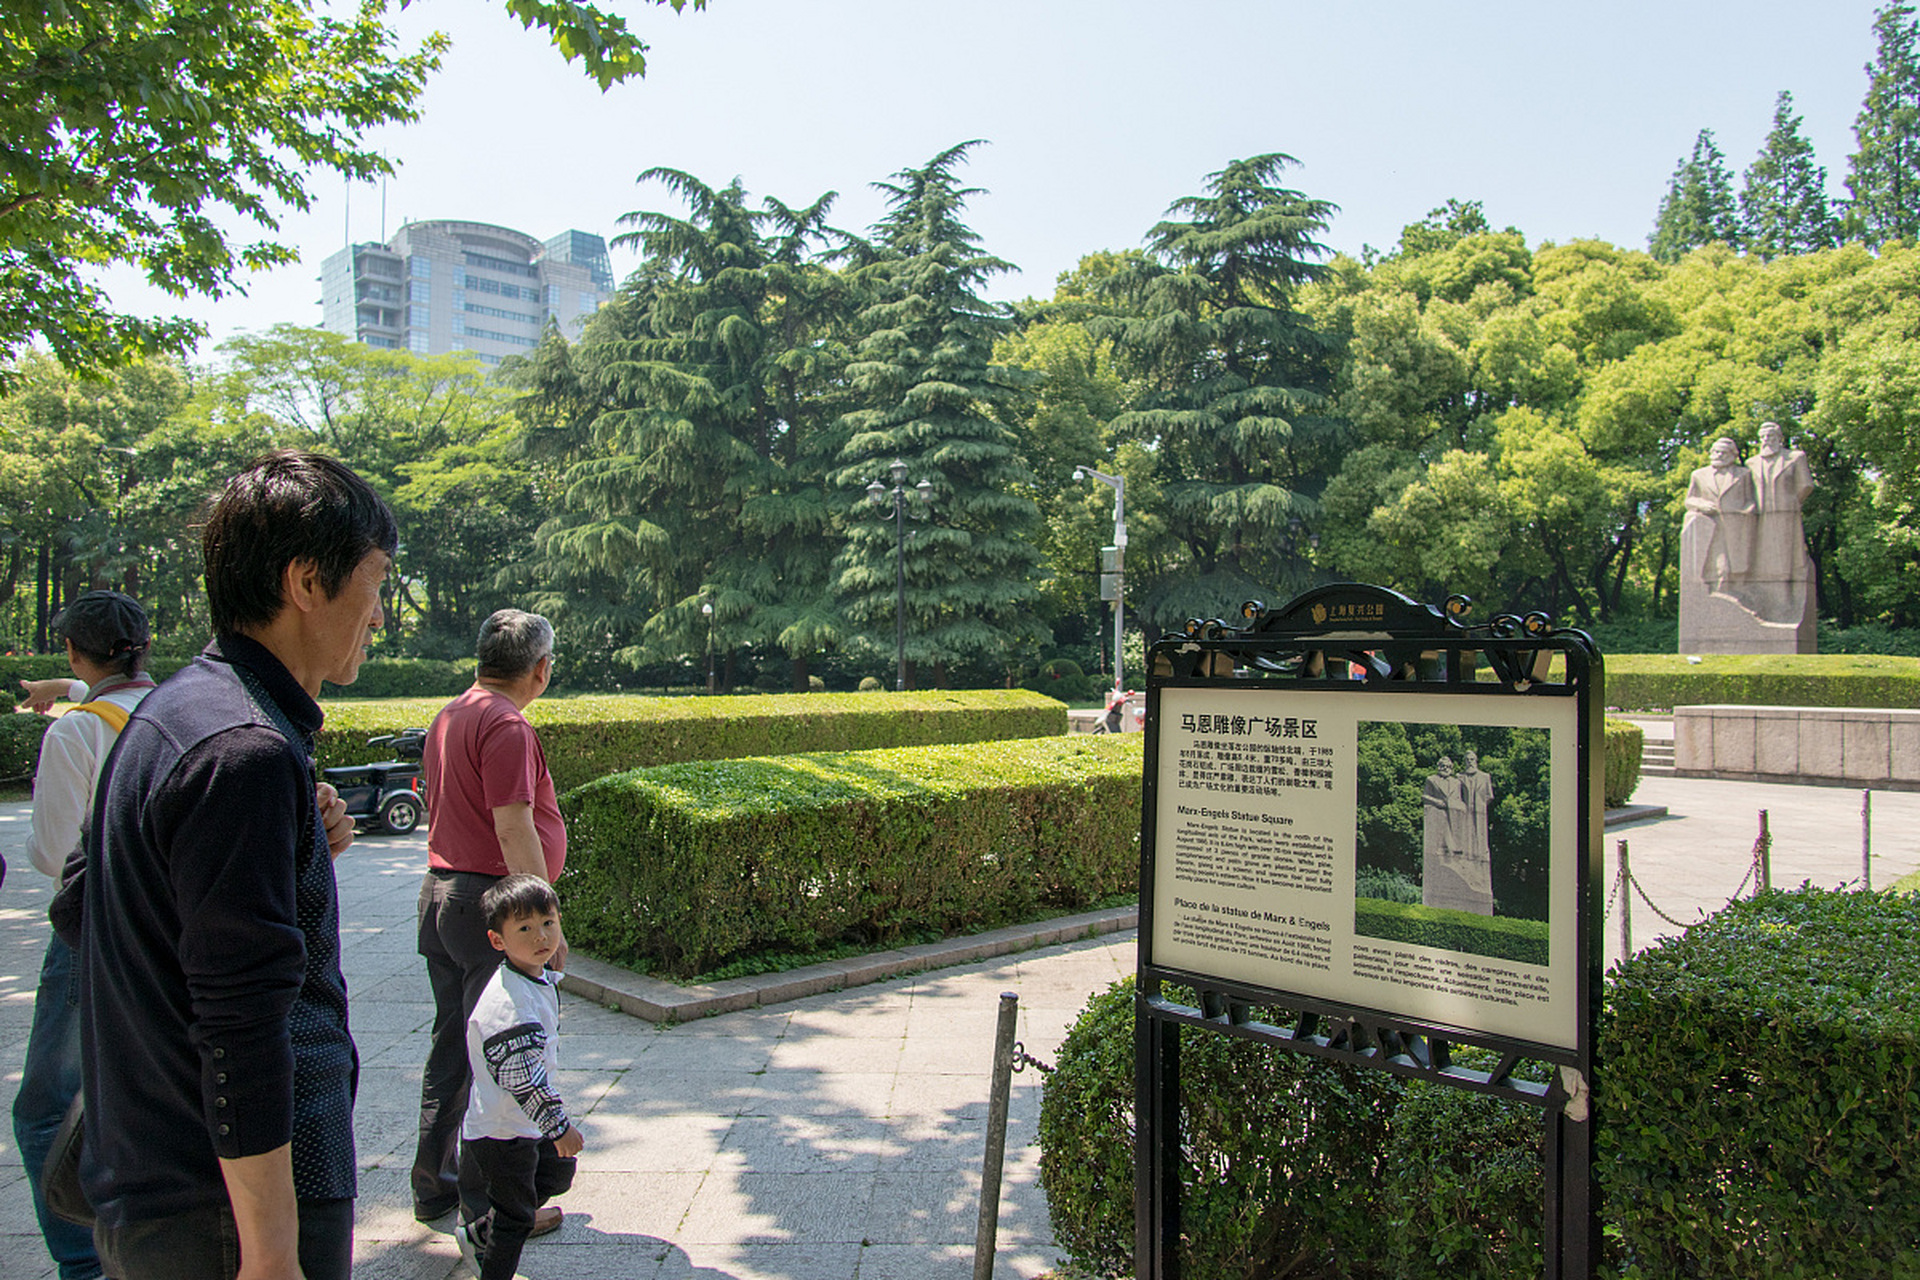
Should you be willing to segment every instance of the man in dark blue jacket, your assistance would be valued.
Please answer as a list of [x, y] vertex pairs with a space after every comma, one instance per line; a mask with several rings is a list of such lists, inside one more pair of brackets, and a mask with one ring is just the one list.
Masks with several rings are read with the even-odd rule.
[[84, 1083], [87, 1107], [81, 1181], [97, 1213], [95, 1241], [108, 1274], [122, 1280], [221, 1277], [344, 1280], [350, 1275], [355, 1168], [351, 1118], [358, 1060], [348, 1029], [328, 812], [316, 794], [311, 756], [322, 680], [351, 684], [382, 617], [380, 597], [397, 539], [391, 512], [357, 474], [322, 456], [285, 450], [257, 461], [227, 484], [204, 527], [206, 583], [215, 636], [201, 656], [149, 696], [118, 739], [87, 842], [82, 993]]

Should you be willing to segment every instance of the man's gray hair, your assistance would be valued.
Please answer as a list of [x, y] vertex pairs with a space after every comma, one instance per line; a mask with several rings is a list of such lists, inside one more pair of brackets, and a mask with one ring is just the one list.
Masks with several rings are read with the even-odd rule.
[[541, 658], [551, 654], [555, 634], [551, 623], [543, 616], [514, 608], [505, 608], [494, 612], [482, 625], [476, 651], [478, 676], [489, 679], [515, 680], [531, 672]]

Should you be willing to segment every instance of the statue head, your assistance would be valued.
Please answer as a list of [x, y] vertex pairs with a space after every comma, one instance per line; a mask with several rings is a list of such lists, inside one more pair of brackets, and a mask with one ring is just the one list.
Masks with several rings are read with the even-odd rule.
[[1769, 421], [1762, 424], [1758, 433], [1761, 453], [1769, 455], [1781, 451], [1784, 446], [1784, 432], [1778, 423]]
[[1728, 437], [1721, 437], [1713, 442], [1710, 450], [1709, 461], [1716, 469], [1727, 469], [1739, 463], [1739, 451], [1736, 442]]
[[1478, 763], [1477, 751], [1469, 748], [1464, 754], [1464, 772], [1472, 773], [1477, 771]]
[[1438, 760], [1436, 768], [1439, 776], [1450, 777], [1454, 772], [1454, 764], [1449, 756], [1443, 755]]

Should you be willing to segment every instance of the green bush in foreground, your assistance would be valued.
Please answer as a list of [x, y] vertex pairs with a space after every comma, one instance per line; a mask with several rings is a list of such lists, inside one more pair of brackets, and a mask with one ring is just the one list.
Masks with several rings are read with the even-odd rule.
[[[1066, 708], [1061, 702], [1022, 690], [970, 690], [893, 693], [883, 696], [823, 693], [660, 698], [629, 694], [539, 699], [526, 711], [540, 738], [557, 788], [562, 791], [632, 768], [696, 760], [1033, 737], [1067, 732]], [[372, 701], [327, 700], [327, 721], [315, 749], [322, 766], [362, 763], [379, 755], [367, 747], [367, 737], [429, 724], [447, 698]]]
[[1920, 1274], [1920, 898], [1804, 888], [1735, 902], [1708, 920], [1638, 955], [1611, 974], [1602, 1035], [1597, 1161], [1605, 1174], [1608, 1215], [1621, 1226], [1624, 1277], [1911, 1277]]
[[560, 883], [571, 942], [607, 960], [691, 976], [753, 950], [814, 951], [848, 940], [887, 945], [909, 929], [952, 931], [1005, 924], [1043, 907], [1069, 911], [1133, 887], [1137, 878], [1141, 756], [1139, 737], [1056, 736], [1037, 739], [672, 764], [610, 776], [561, 797], [569, 828], [569, 866]]
[[[1386, 1244], [1377, 1186], [1386, 1158], [1390, 1104], [1399, 1087], [1386, 1073], [1354, 1070], [1225, 1035], [1186, 1033], [1181, 1040], [1183, 1232], [1179, 1247], [1181, 1275], [1212, 1278], [1373, 1277]], [[1068, 1034], [1044, 1087], [1039, 1124], [1042, 1181], [1056, 1238], [1076, 1261], [1104, 1275], [1133, 1275], [1133, 980], [1126, 979], [1094, 997]]]
[[[1608, 975], [1595, 1080], [1596, 1154], [1611, 1275], [1623, 1280], [1825, 1278], [1912, 1280], [1920, 1271], [1920, 896], [1803, 889], [1738, 900], [1700, 924], [1637, 955]], [[1192, 1275], [1227, 1280], [1310, 1274], [1495, 1280], [1540, 1273], [1542, 1112], [1533, 1106], [1372, 1071], [1352, 1100], [1392, 1137], [1384, 1146], [1355, 1130], [1338, 1166], [1329, 1166], [1265, 1117], [1218, 1141], [1206, 1139], [1182, 1171], [1184, 1205], [1200, 1204], [1212, 1238], [1183, 1240]], [[1096, 995], [1069, 1033], [1041, 1104], [1041, 1173], [1058, 1239], [1077, 1261], [1108, 1273], [1129, 1273], [1132, 1260], [1132, 983]], [[1355, 1088], [1328, 1062], [1223, 1035], [1182, 1032], [1182, 1118], [1203, 1132], [1250, 1111], [1249, 1097], [1285, 1095], [1269, 1105], [1317, 1108], [1323, 1091]], [[1305, 1214], [1300, 1236], [1340, 1244], [1339, 1269], [1282, 1271], [1259, 1253], [1259, 1224], [1274, 1214]], [[1354, 1228], [1344, 1216], [1351, 1205], [1376, 1206], [1381, 1225]], [[1220, 1196], [1243, 1201], [1236, 1213], [1206, 1209]], [[1313, 1202], [1294, 1197], [1300, 1185], [1314, 1186]]]

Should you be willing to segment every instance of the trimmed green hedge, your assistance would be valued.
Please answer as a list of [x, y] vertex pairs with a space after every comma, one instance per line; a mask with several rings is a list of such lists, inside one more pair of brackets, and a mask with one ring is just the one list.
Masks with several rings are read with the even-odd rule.
[[[1801, 888], [1747, 898], [1630, 959], [1607, 975], [1595, 1081], [1596, 1159], [1609, 1252], [1604, 1273], [1628, 1280], [1676, 1278], [1906, 1280], [1920, 1274], [1920, 896]], [[1353, 1082], [1341, 1069], [1278, 1048], [1241, 1046], [1233, 1036], [1187, 1032], [1181, 1042], [1182, 1121], [1206, 1132], [1246, 1111], [1247, 1099], [1292, 1092], [1297, 1118], [1242, 1124], [1238, 1142], [1216, 1141], [1182, 1168], [1185, 1204], [1200, 1203], [1212, 1239], [1182, 1241], [1193, 1274], [1228, 1280], [1294, 1275], [1496, 1280], [1540, 1273], [1542, 1124], [1538, 1107], [1374, 1072], [1354, 1100], [1375, 1130], [1353, 1125], [1335, 1167], [1304, 1137], [1299, 1124], [1325, 1114]], [[1060, 1245], [1100, 1274], [1128, 1273], [1132, 1250], [1133, 1034], [1130, 979], [1093, 998], [1068, 1034], [1042, 1098], [1041, 1176]], [[1275, 1268], [1262, 1229], [1284, 1221], [1297, 1270]], [[1351, 1223], [1351, 1206], [1377, 1206], [1379, 1225]]]
[[[1053, 699], [1019, 689], [890, 693], [883, 696], [823, 693], [660, 698], [628, 694], [539, 699], [526, 714], [539, 733], [558, 790], [565, 791], [607, 775], [639, 767], [698, 760], [1032, 737], [1067, 733], [1066, 706]], [[328, 720], [316, 746], [323, 766], [362, 763], [379, 754], [366, 746], [368, 737], [428, 724], [446, 702], [445, 698], [372, 701], [329, 699], [324, 704]]]
[[372, 658], [362, 663], [355, 681], [350, 687], [323, 683], [322, 696], [328, 698], [357, 699], [433, 698], [445, 702], [472, 685], [476, 663], [471, 659], [458, 661], [412, 658]]
[[0, 779], [9, 782], [30, 780], [37, 769], [41, 739], [51, 722], [51, 717], [37, 714], [0, 714]]
[[1735, 902], [1708, 920], [1635, 956], [1612, 973], [1602, 1030], [1596, 1162], [1605, 1173], [1608, 1213], [1622, 1228], [1625, 1277], [1910, 1277], [1920, 1273], [1920, 898], [1804, 888]]
[[1544, 966], [1548, 963], [1548, 924], [1542, 921], [1479, 915], [1470, 912], [1394, 902], [1371, 898], [1356, 898], [1356, 932], [1374, 938]]
[[909, 929], [959, 930], [1008, 923], [1042, 907], [1071, 910], [1135, 886], [1138, 868], [1142, 752], [1137, 736], [1056, 736], [1048, 738], [665, 765], [606, 777], [561, 797], [569, 829], [568, 867], [560, 882], [570, 943], [609, 961], [687, 976], [759, 950], [818, 950], [844, 942], [885, 945]]
[[1920, 704], [1920, 658], [1835, 654], [1789, 655], [1700, 655], [1697, 664], [1678, 654], [1607, 656], [1605, 697], [1610, 706], [1628, 710], [1715, 704], [1882, 708], [1909, 708]]
[[1621, 807], [1630, 799], [1639, 782], [1644, 751], [1644, 732], [1640, 726], [1626, 721], [1607, 719], [1605, 723], [1604, 804], [1609, 808]]

